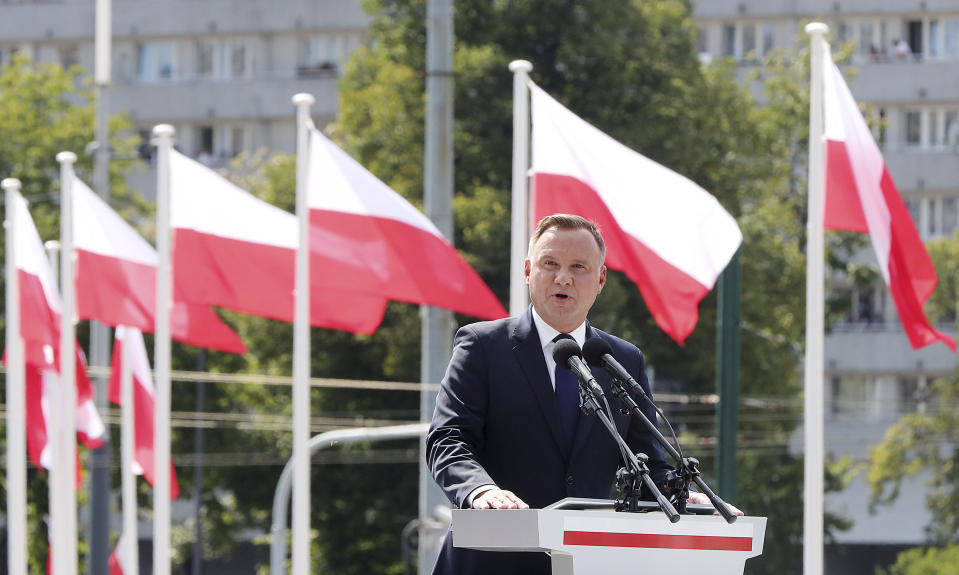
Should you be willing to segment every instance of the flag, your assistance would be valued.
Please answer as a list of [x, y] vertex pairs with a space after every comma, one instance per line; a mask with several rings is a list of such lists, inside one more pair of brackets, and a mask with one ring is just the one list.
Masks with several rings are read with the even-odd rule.
[[[153, 332], [155, 320], [157, 252], [138, 233], [77, 177], [73, 178], [74, 203], [74, 248], [76, 252], [75, 282], [77, 295], [77, 312], [79, 319], [95, 319], [109, 326], [127, 325], [135, 327], [145, 332]], [[175, 297], [171, 317], [171, 338], [184, 343], [234, 353], [246, 353], [246, 347], [240, 338], [209, 306], [183, 303]]]
[[940, 341], [955, 352], [957, 348], [953, 338], [933, 328], [926, 317], [922, 307], [937, 285], [937, 274], [908, 210], [890, 175], [881, 153], [856, 103], [828, 49], [824, 53], [823, 101], [825, 152], [825, 213], [824, 228], [868, 233], [882, 273], [898, 312], [901, 323], [911, 345], [915, 349]]
[[352, 289], [366, 294], [418, 304], [435, 306], [486, 319], [496, 319], [508, 315], [502, 305], [480, 277], [425, 215], [339, 148], [318, 130], [310, 128], [307, 188], [310, 212], [310, 238], [312, 281], [316, 285], [338, 289]]
[[109, 575], [124, 575], [126, 563], [124, 555], [124, 542], [125, 535], [121, 534], [112, 553], [109, 557], [108, 561]]
[[[25, 200], [19, 197], [12, 209], [12, 217], [17, 218], [15, 243], [18, 281], [20, 294], [21, 336], [24, 342], [26, 370], [25, 384], [26, 400], [27, 453], [34, 465], [49, 469], [54, 462], [48, 439], [53, 436], [56, 419], [52, 413], [52, 399], [62, 384], [59, 374], [60, 299], [40, 237], [34, 225]], [[79, 344], [75, 353], [77, 394], [76, 417], [78, 437], [85, 446], [92, 448], [100, 447], [106, 430], [94, 406], [92, 387], [86, 371], [86, 362]]]
[[[131, 330], [133, 346], [129, 354], [132, 363], [134, 406], [134, 460], [139, 468], [133, 471], [138, 474], [142, 473], [149, 483], [153, 486], [156, 476], [154, 441], [154, 388], [147, 353], [142, 334], [138, 329], [119, 325], [115, 331], [115, 336], [108, 391], [109, 400], [117, 405], [122, 405], [121, 386], [121, 364], [125, 330]], [[176, 473], [171, 462], [170, 471], [170, 487], [171, 499], [176, 499], [180, 493]]]
[[600, 226], [607, 246], [606, 266], [624, 272], [638, 287], [648, 308], [659, 326], [678, 343], [682, 343], [694, 329], [698, 319], [698, 304], [710, 290], [742, 242], [742, 235], [734, 219], [715, 198], [691, 180], [629, 149], [575, 115], [537, 86], [530, 84], [532, 127], [532, 179], [531, 210], [534, 222], [552, 213], [572, 213], [588, 218]]
[[[239, 312], [286, 321], [293, 321], [295, 252], [298, 244], [298, 222], [295, 216], [253, 196], [201, 164], [175, 151], [170, 153], [171, 226], [174, 230], [173, 265], [177, 296], [188, 302], [222, 306]], [[342, 290], [311, 288], [311, 323], [315, 326], [361, 333], [373, 333], [382, 321], [386, 303], [385, 298], [354, 292], [352, 287]], [[313, 274], [322, 274], [324, 270], [313, 270]]]

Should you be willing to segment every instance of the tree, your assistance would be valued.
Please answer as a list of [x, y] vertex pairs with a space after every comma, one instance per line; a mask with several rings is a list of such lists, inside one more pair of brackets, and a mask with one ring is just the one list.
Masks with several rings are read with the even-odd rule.
[[[76, 171], [82, 179], [92, 171], [92, 158], [82, 152], [93, 138], [94, 120], [93, 90], [80, 80], [84, 72], [78, 67], [67, 70], [51, 64], [38, 64], [22, 56], [15, 56], [9, 64], [0, 67], [0, 178], [14, 177], [21, 180], [23, 194], [30, 204], [30, 212], [43, 239], [59, 238], [59, 166], [55, 160], [56, 153], [66, 150], [77, 152]], [[47, 509], [47, 475], [45, 471], [31, 468], [28, 472], [28, 487], [29, 559], [31, 572], [42, 572], [46, 561], [47, 541], [47, 528], [42, 518]], [[120, 116], [110, 119], [111, 143], [117, 159], [110, 163], [111, 190], [122, 206], [132, 202], [121, 174], [130, 168], [130, 160], [124, 159], [133, 149], [132, 140], [122, 134], [131, 126], [127, 118]], [[5, 316], [0, 316], [0, 341], [5, 342]], [[0, 297], [5, 297], [5, 278], [0, 278]], [[0, 244], [0, 254], [4, 254], [6, 244]], [[5, 427], [2, 432], [3, 441], [7, 440]], [[0, 496], [6, 499], [4, 474], [4, 489]], [[79, 493], [81, 504], [84, 493]]]
[[[898, 497], [905, 479], [916, 475], [924, 470], [930, 473], [927, 507], [932, 516], [927, 532], [930, 545], [929, 549], [914, 549], [900, 553], [895, 564], [887, 571], [891, 575], [927, 575], [952, 573], [955, 569], [955, 557], [959, 556], [959, 454], [956, 431], [959, 426], [959, 372], [951, 377], [935, 380], [923, 394], [918, 412], [902, 416], [898, 422], [887, 430], [882, 442], [871, 449], [867, 476], [871, 489], [871, 502], [878, 505], [891, 503]], [[927, 246], [939, 276], [939, 285], [926, 306], [929, 318], [954, 324], [959, 298], [959, 233], [950, 238], [943, 238], [930, 242]]]

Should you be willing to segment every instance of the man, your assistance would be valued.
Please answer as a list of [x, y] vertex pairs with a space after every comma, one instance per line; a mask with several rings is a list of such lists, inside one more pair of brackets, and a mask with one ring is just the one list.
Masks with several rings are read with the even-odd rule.
[[[608, 498], [622, 454], [596, 415], [570, 414], [563, 391], [569, 370], [553, 368], [554, 337], [568, 333], [581, 347], [586, 339], [598, 336], [609, 343], [617, 360], [636, 378], [651, 397], [642, 354], [634, 345], [587, 325], [586, 316], [606, 282], [605, 243], [594, 224], [578, 216], [559, 214], [541, 219], [530, 241], [525, 270], [532, 305], [523, 316], [463, 326], [456, 335], [452, 356], [438, 397], [427, 441], [427, 460], [436, 481], [457, 508], [494, 509], [541, 508], [566, 497]], [[454, 547], [449, 532], [433, 573], [453, 575], [482, 574], [548, 574], [551, 570], [547, 554], [486, 552]], [[645, 452], [654, 482], [663, 486], [668, 467], [661, 448], [640, 422], [615, 410], [615, 426], [634, 452]], [[599, 369], [594, 376], [611, 398], [611, 380]], [[655, 421], [655, 411], [647, 404], [642, 406], [648, 418]]]

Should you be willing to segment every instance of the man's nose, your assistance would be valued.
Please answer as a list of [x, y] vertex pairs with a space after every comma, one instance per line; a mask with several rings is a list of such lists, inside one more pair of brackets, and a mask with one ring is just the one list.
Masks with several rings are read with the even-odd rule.
[[554, 281], [559, 284], [564, 285], [571, 285], [573, 278], [572, 274], [569, 270], [562, 269], [556, 273]]

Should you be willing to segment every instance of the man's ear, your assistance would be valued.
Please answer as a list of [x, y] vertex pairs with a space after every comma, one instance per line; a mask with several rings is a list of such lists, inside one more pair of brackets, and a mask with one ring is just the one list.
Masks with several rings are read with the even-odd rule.
[[524, 263], [524, 272], [526, 284], [528, 287], [529, 283], [529, 278], [531, 270], [531, 264], [529, 259], [527, 258]]
[[599, 282], [599, 287], [601, 292], [606, 282], [607, 271], [607, 267], [603, 264], [600, 269]]

